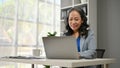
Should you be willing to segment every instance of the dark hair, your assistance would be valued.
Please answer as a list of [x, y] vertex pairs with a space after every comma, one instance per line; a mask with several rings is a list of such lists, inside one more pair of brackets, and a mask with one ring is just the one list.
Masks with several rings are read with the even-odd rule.
[[81, 36], [85, 36], [85, 39], [87, 37], [88, 33], [88, 29], [89, 25], [87, 23], [87, 18], [85, 12], [84, 13], [83, 9], [75, 7], [73, 8], [71, 8], [68, 12], [67, 16], [65, 20], [66, 28], [67, 32], [65, 33], [64, 34], [68, 36], [72, 35], [73, 33], [73, 31], [70, 27], [68, 21], [69, 23], [68, 18], [69, 20], [69, 15], [72, 11], [76, 11], [80, 14], [81, 18], [83, 21], [83, 23], [81, 25], [79, 29], [79, 34], [80, 32]]

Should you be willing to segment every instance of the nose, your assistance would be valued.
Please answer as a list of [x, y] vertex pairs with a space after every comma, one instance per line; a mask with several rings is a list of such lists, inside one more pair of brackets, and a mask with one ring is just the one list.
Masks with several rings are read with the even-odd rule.
[[74, 20], [72, 20], [72, 23], [76, 23], [76, 21]]

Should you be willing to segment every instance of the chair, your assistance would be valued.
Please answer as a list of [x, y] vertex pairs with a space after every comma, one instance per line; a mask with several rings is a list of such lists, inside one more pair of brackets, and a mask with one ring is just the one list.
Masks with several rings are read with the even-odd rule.
[[[97, 57], [98, 58], [103, 58], [103, 57], [105, 50], [106, 49], [96, 49]], [[96, 68], [102, 68], [102, 66], [101, 65], [97, 65]]]

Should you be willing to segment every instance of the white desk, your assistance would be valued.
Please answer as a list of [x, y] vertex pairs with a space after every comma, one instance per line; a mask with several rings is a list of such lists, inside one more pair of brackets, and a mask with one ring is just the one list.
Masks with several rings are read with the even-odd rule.
[[115, 59], [111, 58], [103, 58], [99, 59], [101, 58], [93, 59], [82, 59], [78, 60], [66, 59], [14, 59], [4, 58], [0, 58], [0, 63], [1, 61], [10, 62], [22, 63], [37, 64], [48, 65], [55, 66], [68, 67], [69, 68], [78, 67], [82, 66], [80, 67], [86, 66], [97, 65], [102, 64], [100, 65], [104, 65], [104, 68], [108, 68], [108, 64], [116, 62], [115, 61]]

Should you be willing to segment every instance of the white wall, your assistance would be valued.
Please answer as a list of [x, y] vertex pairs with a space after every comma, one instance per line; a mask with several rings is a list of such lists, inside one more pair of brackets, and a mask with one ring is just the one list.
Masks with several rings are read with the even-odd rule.
[[110, 68], [119, 68], [120, 66], [120, 52], [119, 54], [120, 50], [120, 0], [96, 0], [98, 1], [97, 4], [98, 4], [97, 7], [98, 5], [97, 10], [98, 8], [97, 13], [98, 20], [96, 21], [98, 21], [97, 24], [98, 30], [97, 28], [98, 36], [98, 48], [102, 48], [106, 49], [105, 55], [103, 56], [108, 57], [112, 57], [117, 59], [117, 62], [114, 64], [110, 64]]

